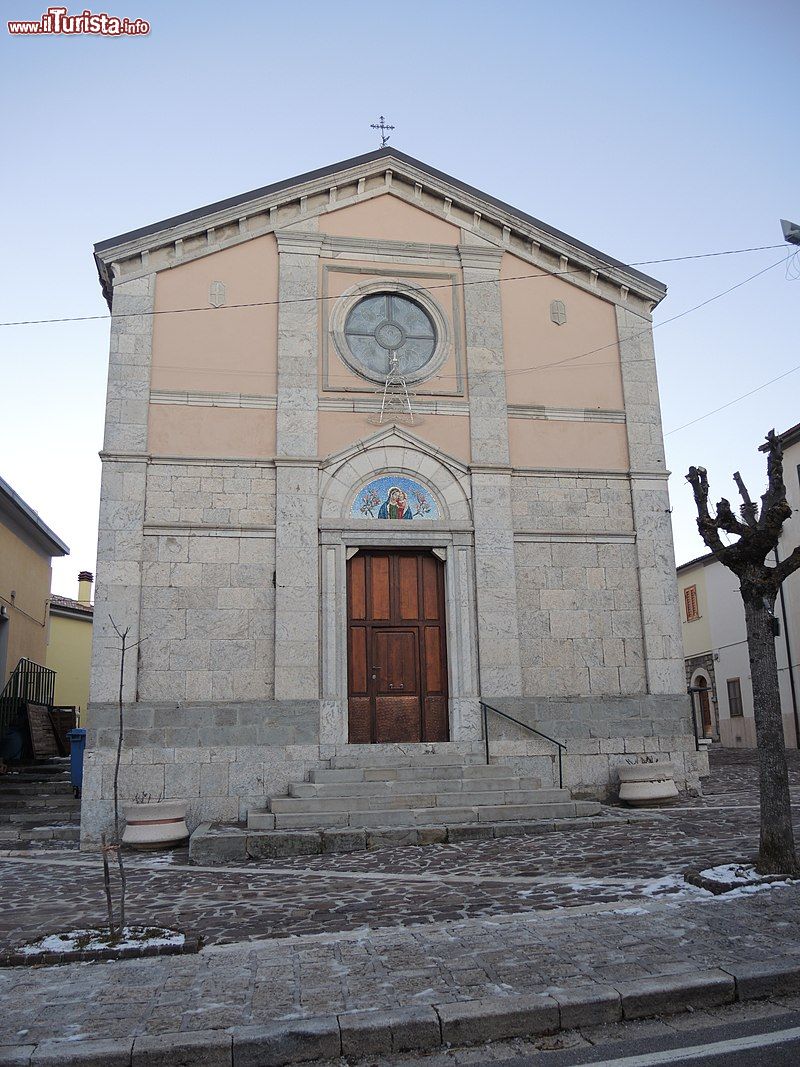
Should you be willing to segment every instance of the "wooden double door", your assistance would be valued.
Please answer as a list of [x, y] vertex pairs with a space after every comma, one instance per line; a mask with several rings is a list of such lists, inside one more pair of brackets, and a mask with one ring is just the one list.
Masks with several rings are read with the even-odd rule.
[[362, 550], [347, 562], [349, 743], [374, 743], [440, 741], [448, 739], [447, 669], [443, 564], [430, 552]]

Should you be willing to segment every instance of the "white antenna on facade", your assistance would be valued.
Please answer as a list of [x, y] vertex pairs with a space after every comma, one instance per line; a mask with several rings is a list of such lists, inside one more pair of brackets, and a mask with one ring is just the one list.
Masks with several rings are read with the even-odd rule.
[[414, 416], [406, 381], [405, 377], [399, 373], [399, 361], [395, 351], [390, 357], [388, 370], [383, 391], [379, 419], [379, 424], [384, 423], [384, 417], [393, 413], [407, 415], [411, 424], [414, 425]]

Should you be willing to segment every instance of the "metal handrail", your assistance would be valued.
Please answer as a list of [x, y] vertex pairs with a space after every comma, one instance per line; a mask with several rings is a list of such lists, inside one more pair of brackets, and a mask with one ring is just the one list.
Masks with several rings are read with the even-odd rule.
[[52, 707], [54, 700], [56, 671], [23, 657], [18, 662], [0, 696], [0, 738], [5, 733], [24, 704], [29, 703], [40, 704]]
[[524, 729], [545, 739], [558, 747], [559, 789], [563, 788], [562, 750], [567, 751], [566, 745], [506, 713], [480, 700], [483, 719], [483, 729], [487, 767], [489, 763], [488, 711], [492, 711]]

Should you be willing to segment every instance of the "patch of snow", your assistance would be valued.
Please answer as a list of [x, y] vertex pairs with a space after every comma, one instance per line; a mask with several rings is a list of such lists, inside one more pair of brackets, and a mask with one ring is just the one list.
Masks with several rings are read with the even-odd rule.
[[723, 864], [700, 871], [702, 877], [717, 881], [751, 883], [762, 882], [762, 877], [752, 865]]
[[160, 853], [153, 852], [143, 856], [136, 856], [137, 865], [148, 867], [159, 866], [171, 866], [177, 864], [172, 851]]
[[678, 895], [711, 896], [710, 891], [686, 883], [682, 874], [672, 874], [646, 883], [641, 890], [643, 896], [652, 898], [667, 895], [674, 897]]
[[630, 907], [615, 909], [610, 913], [625, 915], [649, 915], [650, 913], [648, 909], [634, 906]]
[[791, 880], [785, 880], [783, 881], [761, 882], [754, 884], [743, 885], [719, 895], [717, 899], [721, 901], [753, 894], [777, 888], [782, 888], [790, 886], [795, 883]]
[[586, 879], [582, 880], [575, 880], [568, 883], [567, 888], [574, 892], [580, 892], [590, 890], [601, 890], [609, 888], [609, 884], [603, 880], [597, 880]]
[[123, 936], [118, 940], [111, 941], [107, 932], [94, 929], [79, 929], [60, 934], [46, 935], [37, 942], [22, 947], [21, 952], [26, 955], [38, 955], [51, 952], [60, 953], [73, 951], [77, 949], [92, 950], [110, 948], [114, 949], [156, 946], [179, 946], [184, 944], [186, 935], [175, 931], [126, 927]]

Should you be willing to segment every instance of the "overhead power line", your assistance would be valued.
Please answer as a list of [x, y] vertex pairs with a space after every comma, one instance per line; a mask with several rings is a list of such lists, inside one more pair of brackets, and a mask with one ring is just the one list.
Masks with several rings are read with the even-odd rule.
[[[764, 274], [785, 263], [792, 253], [788, 257], [784, 257], [743, 280], [708, 298], [698, 304], [657, 323], [646, 329], [632, 335], [629, 339], [650, 335], [651, 331], [678, 320], [700, 309], [740, 288]], [[562, 365], [605, 350], [619, 346], [618, 340], [596, 348], [547, 364], [542, 364], [534, 368], [524, 368], [506, 371], [506, 375], [522, 373], [532, 370], [541, 370]]]
[[[752, 275], [691, 307], [626, 338], [630, 340], [649, 335], [651, 331], [687, 316], [735, 291], [792, 258], [794, 253], [790, 253]], [[676, 433], [736, 404], [799, 370], [798, 365], [759, 385], [738, 397], [666, 432], [664, 437]], [[241, 308], [279, 305], [283, 303], [320, 302], [337, 296], [299, 298], [286, 301], [267, 301], [225, 306], [220, 308], [209, 307], [143, 312], [135, 315], [159, 315], [231, 310]], [[619, 341], [615, 341], [548, 363], [530, 367], [506, 370], [508, 376], [564, 367], [587, 356], [618, 347]], [[487, 281], [451, 283], [420, 287], [428, 290], [442, 288], [462, 287], [475, 284], [493, 284], [583, 273], [584, 268], [569, 271], [522, 275]], [[665, 262], [674, 262], [738, 254], [786, 247], [783, 245], [770, 245], [637, 262], [629, 265], [636, 266]], [[135, 316], [110, 314], [98, 316], [84, 316], [0, 323], [0, 326], [33, 325], [67, 322], [108, 320]], [[597, 366], [618, 365], [616, 361], [581, 364], [580, 369]], [[441, 380], [458, 376], [438, 374], [432, 380]], [[276, 372], [246, 372], [273, 377]], [[648, 358], [644, 360], [628, 360], [625, 362], [650, 362]], [[179, 369], [192, 369], [188, 365]]]
[[691, 426], [719, 412], [728, 408], [784, 378], [800, 370], [800, 364], [755, 387], [742, 395], [699, 416], [669, 431], [665, 432], [665, 437]]
[[[25, 326], [74, 322], [101, 321], [143, 316], [158, 317], [166, 315], [217, 312], [311, 302], [319, 303], [340, 298], [332, 295], [248, 302], [215, 307], [206, 305], [200, 307], [154, 310], [134, 313], [69, 316], [0, 322], [0, 327]], [[539, 274], [526, 274], [497, 279], [479, 280], [467, 282], [449, 282], [427, 286], [418, 286], [428, 292], [439, 289], [464, 288], [475, 285], [498, 284], [542, 278], [560, 277], [586, 273], [586, 266], [564, 271], [545, 271]], [[627, 266], [640, 266], [734, 255], [786, 247], [779, 245], [761, 246], [632, 262]]]

